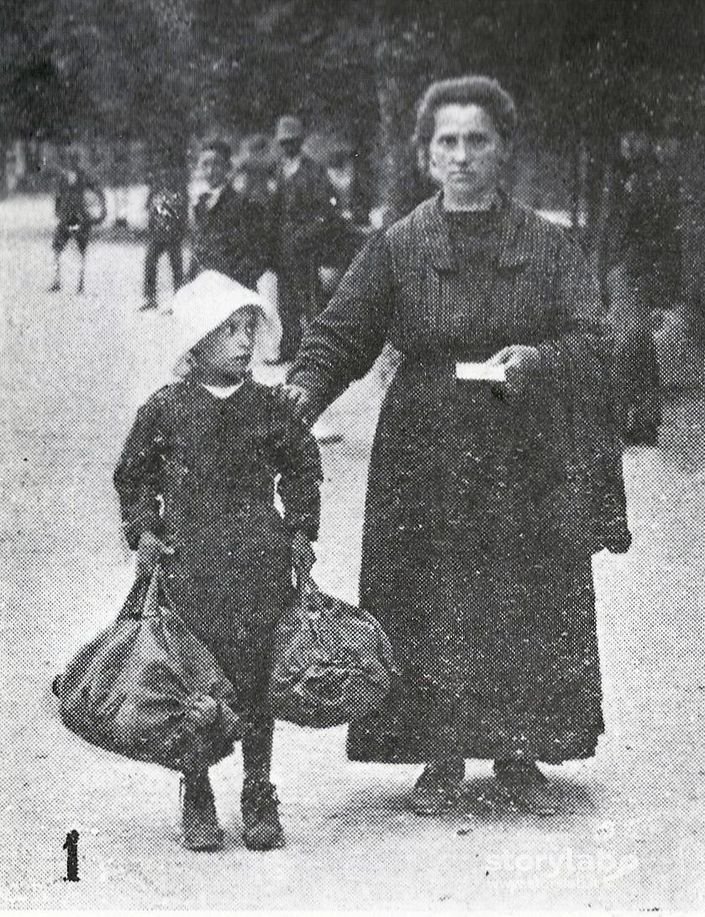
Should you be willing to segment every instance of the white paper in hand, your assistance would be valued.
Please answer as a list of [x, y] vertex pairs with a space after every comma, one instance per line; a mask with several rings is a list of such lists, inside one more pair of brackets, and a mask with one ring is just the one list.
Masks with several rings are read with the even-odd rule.
[[456, 362], [456, 379], [461, 380], [472, 381], [506, 382], [506, 376], [505, 366], [502, 364], [495, 364], [486, 362]]

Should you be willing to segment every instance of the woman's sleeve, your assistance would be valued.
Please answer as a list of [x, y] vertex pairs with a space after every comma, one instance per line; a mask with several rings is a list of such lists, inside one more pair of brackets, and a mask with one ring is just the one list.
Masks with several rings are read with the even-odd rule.
[[393, 308], [393, 284], [386, 236], [380, 235], [368, 243], [355, 259], [343, 277], [328, 307], [313, 321], [305, 334], [300, 350], [286, 380], [306, 389], [311, 397], [313, 413], [319, 413], [344, 391], [350, 383], [366, 374], [383, 348]]
[[573, 466], [572, 497], [564, 507], [564, 520], [569, 519], [567, 530], [577, 546], [585, 536], [590, 553], [605, 547], [620, 554], [628, 549], [631, 540], [627, 517], [620, 442], [614, 407], [612, 383], [613, 340], [607, 330], [597, 283], [580, 248], [571, 241], [567, 241], [558, 255], [556, 290], [559, 321], [563, 326], [554, 339], [539, 346], [545, 384], [550, 386], [549, 406], [554, 419], [557, 441]]
[[141, 535], [149, 530], [157, 535], [162, 534], [163, 524], [159, 509], [159, 497], [162, 491], [162, 476], [164, 436], [161, 432], [159, 392], [140, 408], [126, 441], [113, 477], [120, 504], [123, 531], [131, 549], [136, 550]]
[[568, 384], [573, 391], [577, 389], [589, 390], [597, 380], [601, 389], [609, 372], [611, 353], [611, 342], [607, 335], [598, 283], [579, 244], [566, 236], [558, 246], [554, 282], [554, 303], [556, 319], [556, 337], [539, 344], [543, 380], [561, 389]]
[[287, 406], [276, 403], [272, 407], [273, 414], [271, 424], [273, 433], [272, 442], [274, 463], [279, 474], [278, 491], [284, 507], [284, 522], [292, 534], [299, 530], [303, 531], [311, 541], [317, 539], [320, 520], [320, 488], [323, 478], [320, 452], [316, 439], [300, 421], [295, 419]]

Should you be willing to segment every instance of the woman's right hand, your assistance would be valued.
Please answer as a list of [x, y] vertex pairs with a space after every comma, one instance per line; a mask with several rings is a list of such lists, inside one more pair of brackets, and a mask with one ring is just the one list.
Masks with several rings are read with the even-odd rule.
[[145, 531], [140, 537], [137, 550], [137, 575], [139, 579], [141, 577], [150, 578], [163, 555], [173, 555], [174, 549], [162, 541], [150, 531]]
[[291, 383], [284, 382], [275, 387], [275, 391], [278, 397], [284, 401], [289, 407], [297, 420], [302, 422], [309, 427], [312, 425], [314, 419], [310, 415], [311, 398], [307, 390], [301, 386]]

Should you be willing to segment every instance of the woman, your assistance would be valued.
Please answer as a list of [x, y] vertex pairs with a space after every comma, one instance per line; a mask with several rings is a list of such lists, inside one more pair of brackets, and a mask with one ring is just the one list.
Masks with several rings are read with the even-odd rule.
[[[555, 763], [593, 755], [603, 726], [591, 554], [604, 546], [623, 551], [628, 545], [619, 448], [611, 426], [606, 387], [610, 364], [599, 324], [599, 295], [581, 252], [564, 233], [508, 199], [499, 186], [516, 125], [515, 104], [495, 81], [478, 76], [432, 84], [419, 106], [415, 138], [419, 159], [443, 190], [373, 241], [357, 256], [325, 312], [312, 323], [289, 374], [286, 395], [313, 418], [370, 367], [387, 340], [401, 353], [401, 365], [383, 403], [372, 453], [364, 527], [360, 599], [389, 633], [402, 676], [384, 711], [351, 725], [347, 751], [352, 760], [427, 763], [412, 794], [418, 813], [437, 813], [458, 799], [466, 757], [492, 758], [499, 789], [517, 806], [533, 811], [551, 811], [550, 793], [535, 761]], [[488, 361], [496, 373], [506, 372], [505, 383], [462, 381], [456, 363]]]

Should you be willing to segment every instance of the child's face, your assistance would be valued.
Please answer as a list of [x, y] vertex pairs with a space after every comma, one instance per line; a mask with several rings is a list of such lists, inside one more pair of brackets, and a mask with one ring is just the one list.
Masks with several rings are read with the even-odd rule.
[[206, 336], [195, 349], [195, 362], [200, 375], [215, 381], [238, 381], [249, 367], [253, 354], [258, 317], [255, 309], [244, 309], [235, 313], [225, 322]]

